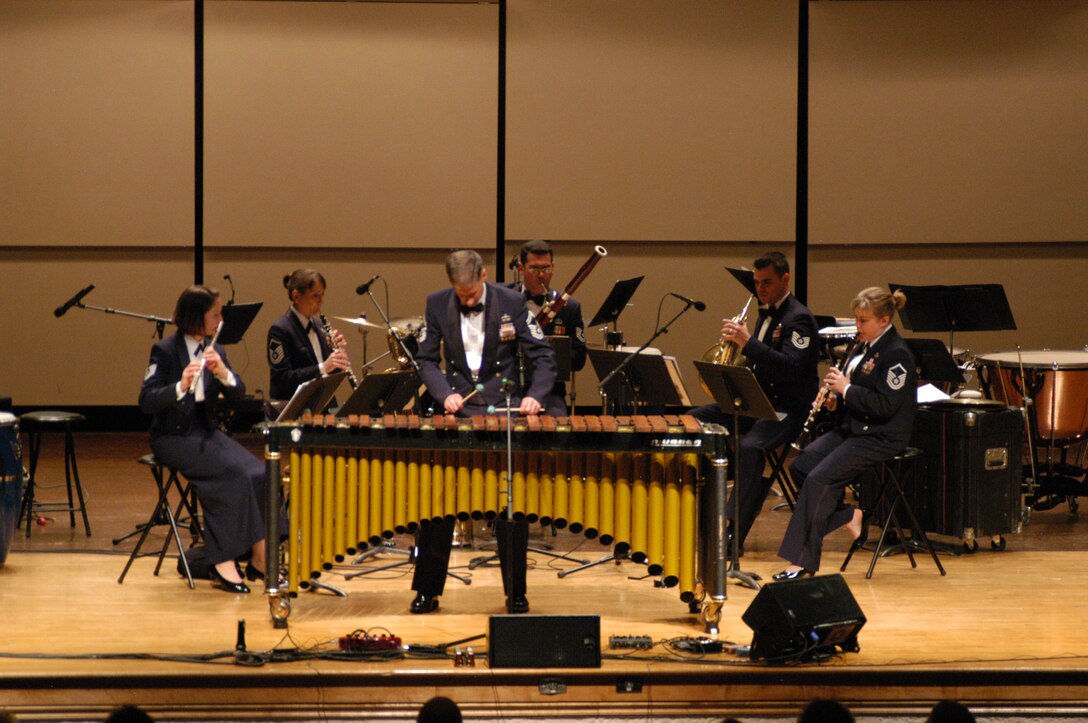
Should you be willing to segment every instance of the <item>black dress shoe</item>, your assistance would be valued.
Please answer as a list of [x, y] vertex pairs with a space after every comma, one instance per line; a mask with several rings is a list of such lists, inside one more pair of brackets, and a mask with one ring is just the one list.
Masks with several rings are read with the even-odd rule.
[[814, 576], [815, 572], [804, 568], [794, 571], [782, 571], [773, 575], [773, 581], [785, 581]]
[[263, 581], [266, 577], [265, 573], [261, 571], [252, 564], [252, 562], [247, 562], [245, 569], [245, 579], [251, 582]]
[[413, 614], [425, 614], [430, 613], [438, 609], [438, 600], [437, 596], [429, 595], [418, 593], [411, 604], [410, 611]]
[[521, 614], [529, 612], [529, 604], [525, 595], [514, 595], [507, 598], [507, 609], [509, 614]]
[[243, 581], [233, 582], [224, 579], [214, 566], [209, 569], [209, 578], [213, 581], [213, 586], [227, 592], [239, 594], [249, 594], [250, 588]]

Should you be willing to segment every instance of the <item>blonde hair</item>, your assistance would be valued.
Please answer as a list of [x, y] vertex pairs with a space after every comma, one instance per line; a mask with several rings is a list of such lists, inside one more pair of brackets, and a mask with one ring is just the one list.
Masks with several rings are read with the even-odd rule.
[[892, 317], [896, 311], [904, 307], [907, 300], [906, 295], [900, 290], [890, 292], [882, 287], [869, 287], [859, 292], [851, 302], [851, 311], [856, 314], [859, 310], [870, 311], [876, 318]]

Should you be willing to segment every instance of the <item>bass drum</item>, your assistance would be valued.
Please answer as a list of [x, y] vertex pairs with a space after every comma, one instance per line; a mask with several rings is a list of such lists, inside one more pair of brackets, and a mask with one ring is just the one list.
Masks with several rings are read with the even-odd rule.
[[13, 541], [20, 510], [24, 481], [22, 457], [17, 417], [7, 412], [0, 412], [0, 565], [4, 564]]
[[1023, 382], [1021, 378], [1021, 365], [1026, 378], [1028, 394], [1033, 398], [1033, 421], [1038, 439], [1059, 446], [1067, 446], [1081, 440], [1088, 431], [1088, 351], [1043, 351], [1004, 352], [982, 355], [976, 359], [981, 385], [990, 398], [1011, 406], [1021, 407]]

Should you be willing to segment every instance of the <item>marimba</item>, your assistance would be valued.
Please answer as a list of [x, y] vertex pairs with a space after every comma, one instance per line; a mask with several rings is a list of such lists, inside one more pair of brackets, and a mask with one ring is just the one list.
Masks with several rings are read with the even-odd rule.
[[286, 586], [268, 576], [266, 591], [273, 596], [272, 615], [277, 624], [285, 621], [290, 609], [288, 599], [344, 558], [399, 533], [410, 533], [436, 519], [491, 519], [507, 507], [507, 452], [512, 460], [513, 517], [569, 529], [614, 548], [614, 553], [644, 565], [661, 586], [677, 588], [683, 602], [703, 601], [708, 630], [714, 633], [725, 593], [725, 431], [719, 427], [706, 427], [690, 416], [514, 417], [508, 430], [505, 416], [474, 417], [391, 415], [382, 417], [305, 415], [299, 423], [265, 426], [269, 489], [268, 540], [280, 539], [278, 513], [282, 499], [287, 498], [287, 542], [279, 548], [287, 571]]

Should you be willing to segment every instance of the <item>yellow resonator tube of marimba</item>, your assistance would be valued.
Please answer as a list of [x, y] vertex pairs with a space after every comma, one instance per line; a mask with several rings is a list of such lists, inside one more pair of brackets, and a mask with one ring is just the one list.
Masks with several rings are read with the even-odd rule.
[[599, 515], [598, 526], [599, 540], [602, 545], [611, 545], [614, 539], [615, 525], [615, 488], [617, 473], [616, 454], [610, 452], [601, 455], [601, 463], [599, 483]]
[[309, 454], [292, 449], [290, 459], [290, 473], [288, 510], [289, 510], [288, 554], [287, 566], [288, 570], [288, 591], [297, 593], [298, 589], [302, 538], [305, 539], [305, 515], [303, 509], [303, 501], [308, 490], [304, 491], [302, 479], [309, 476]]
[[[331, 559], [339, 563], [344, 561], [344, 554], [348, 547], [346, 526], [347, 520], [346, 499], [347, 489], [347, 459], [343, 452], [338, 451], [335, 455], [334, 459], [335, 477], [333, 490], [332, 539], [331, 543], [332, 551]], [[330, 558], [326, 558], [326, 565], [329, 565]]]
[[571, 458], [571, 466], [568, 481], [568, 510], [569, 530], [574, 533], [579, 533], [583, 530], [584, 512], [584, 482], [585, 456], [581, 453], [572, 453]]
[[656, 576], [662, 574], [664, 558], [664, 537], [665, 531], [664, 498], [665, 457], [664, 453], [655, 453], [650, 456], [650, 472], [647, 502], [647, 566], [649, 574]]
[[540, 453], [540, 488], [539, 519], [542, 526], [551, 526], [554, 520], [554, 485], [555, 453]]
[[631, 523], [631, 559], [638, 563], [645, 563], [647, 558], [646, 554], [648, 543], [648, 525], [649, 459], [647, 454], [637, 454], [634, 461], [632, 478]]
[[569, 475], [571, 454], [558, 454], [555, 460], [555, 473], [553, 479], [553, 519], [555, 526], [559, 529], [564, 529], [569, 524], [569, 499], [568, 495]]
[[664, 501], [664, 527], [662, 583], [667, 587], [674, 587], [678, 581], [680, 558], [680, 503], [681, 463], [679, 455], [669, 453], [665, 460]]
[[683, 454], [681, 461], [680, 517], [680, 549], [679, 578], [678, 583], [682, 600], [689, 602], [694, 597], [697, 553], [696, 544], [698, 529], [697, 489], [698, 459], [696, 454]]
[[631, 545], [631, 533], [632, 503], [631, 499], [634, 456], [629, 453], [622, 453], [616, 456], [616, 481], [614, 487], [615, 511], [614, 515], [615, 537], [615, 554], [622, 556], [629, 553]]

